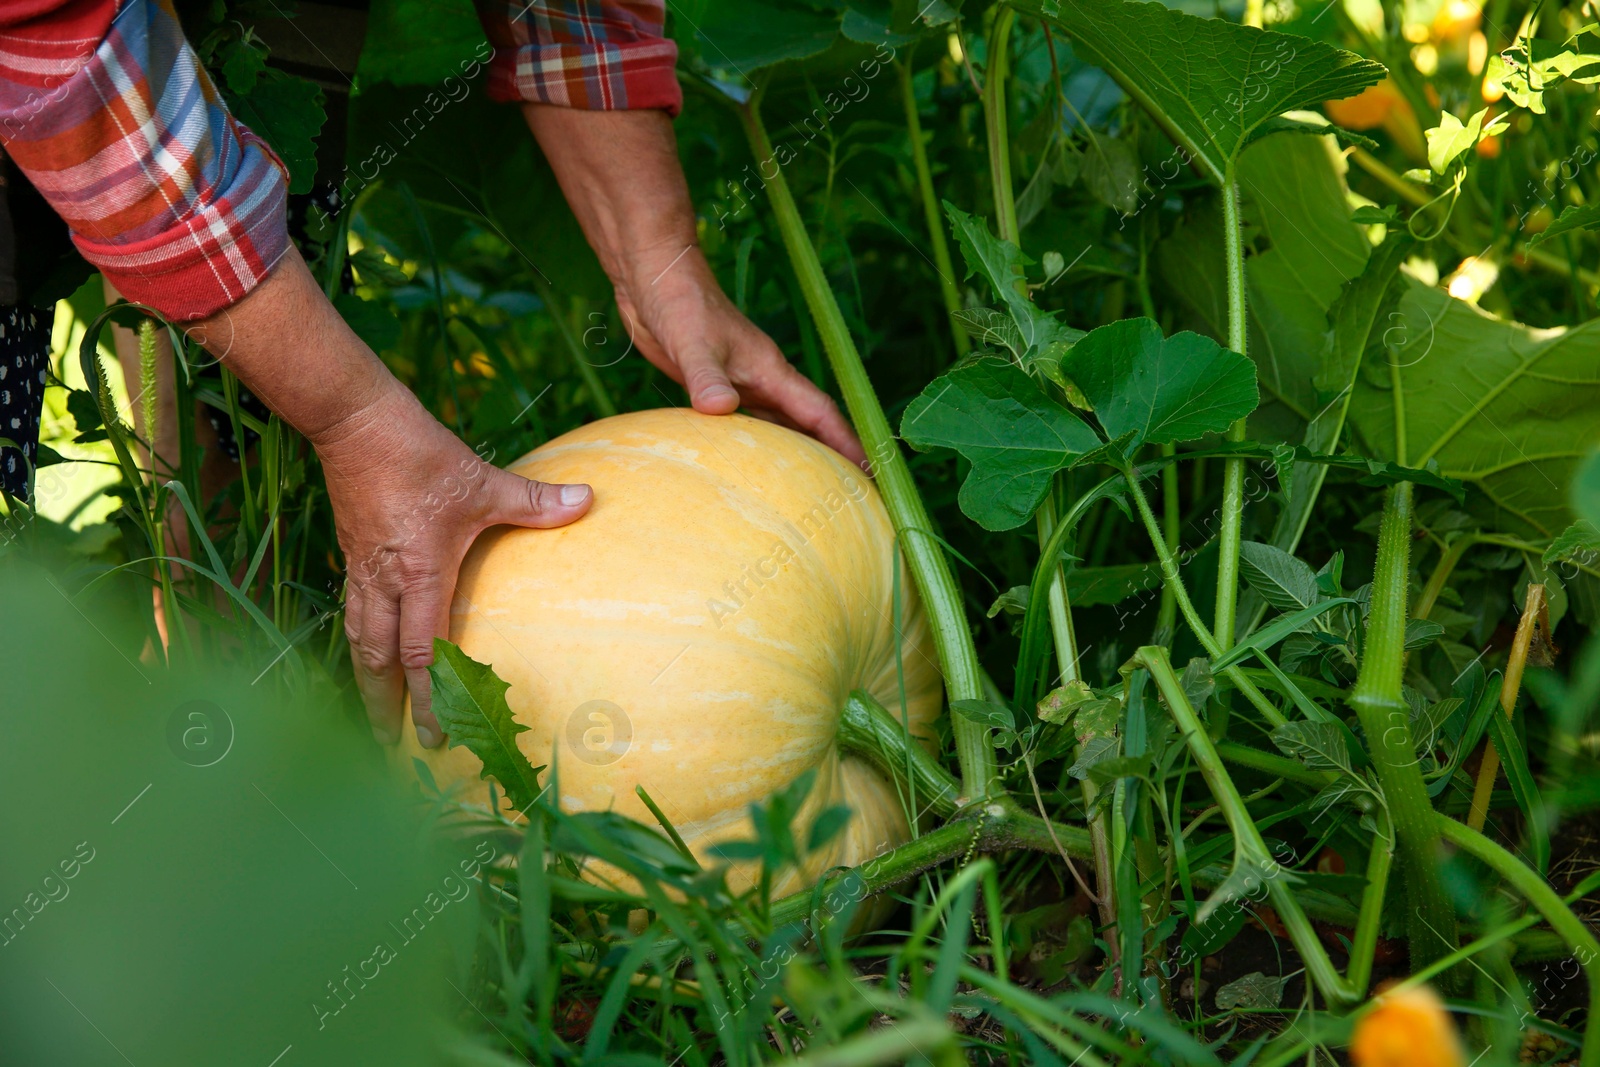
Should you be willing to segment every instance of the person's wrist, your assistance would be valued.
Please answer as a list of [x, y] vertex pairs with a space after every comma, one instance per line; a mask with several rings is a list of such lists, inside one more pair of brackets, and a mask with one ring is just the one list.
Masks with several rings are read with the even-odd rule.
[[395, 427], [412, 425], [419, 419], [432, 421], [432, 417], [412, 393], [379, 363], [380, 374], [368, 381], [357, 383], [353, 395], [355, 399], [338, 417], [304, 434], [325, 465], [342, 466], [349, 458], [373, 455], [372, 441], [384, 438]]

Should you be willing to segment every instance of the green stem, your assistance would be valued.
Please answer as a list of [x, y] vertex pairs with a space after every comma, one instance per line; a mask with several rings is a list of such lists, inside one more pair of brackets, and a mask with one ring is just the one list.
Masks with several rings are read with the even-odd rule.
[[956, 280], [937, 196], [935, 192], [912, 80], [911, 45], [896, 65], [904, 106], [913, 162], [941, 293], [950, 323], [954, 348], [958, 358], [967, 354], [971, 347], [970, 338], [956, 315], [962, 310], [962, 299]]
[[959, 785], [927, 751], [906, 736], [905, 727], [869, 693], [858, 690], [852, 692], [847, 700], [841, 717], [838, 742], [842, 749], [863, 758], [883, 774], [897, 781], [908, 781], [911, 796], [919, 798], [919, 807], [941, 819], [949, 819], [959, 808]]
[[1567, 943], [1588, 975], [1589, 1005], [1580, 1063], [1585, 1067], [1600, 1067], [1600, 941], [1541, 876], [1491, 839], [1446, 816], [1435, 814], [1433, 820], [1436, 834], [1491, 868], [1529, 902]]
[[1230, 778], [1215, 747], [1171, 667], [1167, 650], [1159, 646], [1145, 646], [1137, 652], [1134, 659], [1148, 670], [1234, 836], [1236, 851], [1235, 870], [1242, 864], [1250, 864], [1265, 878], [1268, 894], [1304, 964], [1310, 979], [1324, 998], [1338, 1006], [1349, 1006], [1361, 1000], [1361, 993], [1339, 974], [1289, 883], [1290, 879], [1283, 877], [1244, 802]]
[[1398, 839], [1409, 896], [1408, 926], [1412, 966], [1419, 967], [1455, 949], [1458, 941], [1454, 907], [1444, 889], [1438, 870], [1442, 854], [1440, 834], [1418, 762], [1410, 727], [1410, 710], [1402, 692], [1413, 486], [1402, 481], [1390, 490], [1380, 531], [1371, 602], [1359, 674], [1350, 702], [1360, 721]]
[[[1151, 510], [1135, 472], [1129, 467], [1123, 471], [1138, 511], [1157, 554], [1165, 584], [1171, 590], [1179, 611], [1206, 652], [1214, 659], [1221, 656], [1224, 650], [1200, 617], [1187, 592], [1174, 554], [1168, 550], [1165, 538]], [[1244, 672], [1237, 664], [1226, 668], [1223, 673], [1273, 726], [1285, 725], [1288, 720]]]
[[587, 361], [582, 343], [574, 333], [551, 286], [535, 273], [533, 284], [568, 353], [585, 386], [600, 417], [604, 418], [617, 415], [617, 409], [595, 367]]
[[[1180, 526], [1180, 507], [1177, 463], [1172, 461], [1162, 469], [1163, 508], [1162, 523], [1165, 544], [1168, 552], [1175, 555], [1178, 549]], [[1171, 588], [1164, 583], [1158, 611], [1156, 631], [1160, 636], [1158, 643], [1169, 641], [1174, 628], [1176, 613], [1176, 602]], [[1175, 457], [1175, 444], [1161, 445], [1161, 454], [1165, 457]]]
[[[981, 669], [965, 615], [963, 599], [904, 458], [873, 388], [780, 167], [766, 185], [775, 219], [847, 407], [867, 453], [880, 490], [927, 611], [950, 700], [983, 699]], [[988, 729], [963, 717], [952, 716], [952, 728], [962, 775], [963, 794], [970, 798], [988, 797], [997, 779], [995, 757]], [[773, 149], [759, 114], [759, 89], [739, 111], [752, 149], [758, 161], [773, 158]]]
[[1007, 106], [1006, 87], [1009, 65], [1008, 57], [1009, 35], [1015, 19], [1015, 11], [1008, 7], [1001, 7], [995, 13], [986, 48], [987, 63], [984, 80], [983, 101], [987, 135], [990, 174], [997, 214], [996, 225], [1000, 238], [1020, 245], [1019, 228], [1012, 188], [1009, 141], [1007, 127]]
[[[1215, 626], [1216, 640], [1223, 651], [1231, 648], [1234, 642], [1239, 572], [1239, 551], [1244, 500], [1243, 488], [1245, 462], [1241, 457], [1224, 460], [1224, 480], [1220, 524]], [[1246, 293], [1238, 187], [1231, 158], [1226, 168], [1223, 187], [1225, 254], [1227, 278], [1229, 347], [1242, 355], [1246, 353], [1247, 334]], [[1246, 420], [1242, 417], [1229, 428], [1226, 439], [1235, 442], [1245, 440]]]

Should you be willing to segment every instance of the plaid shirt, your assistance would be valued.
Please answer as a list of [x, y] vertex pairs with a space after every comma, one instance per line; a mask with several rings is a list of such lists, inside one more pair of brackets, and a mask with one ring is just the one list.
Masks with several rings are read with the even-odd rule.
[[[0, 5], [0, 144], [68, 224], [79, 249], [125, 296], [181, 321], [205, 317], [235, 302], [264, 279], [289, 246], [285, 217], [287, 186], [284, 164], [265, 142], [231, 116], [164, 0], [8, 0]], [[681, 94], [673, 72], [677, 46], [661, 37], [665, 0], [536, 0], [532, 3], [479, 1], [477, 11], [496, 52], [490, 64], [491, 97], [591, 109], [680, 109]]]

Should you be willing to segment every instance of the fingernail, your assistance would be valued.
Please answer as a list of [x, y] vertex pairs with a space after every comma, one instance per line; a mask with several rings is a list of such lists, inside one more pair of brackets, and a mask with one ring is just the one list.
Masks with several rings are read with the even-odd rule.
[[438, 731], [434, 728], [426, 725], [417, 725], [416, 730], [419, 743], [425, 748], [431, 748], [436, 746], [440, 740]]
[[574, 506], [580, 504], [588, 497], [590, 490], [586, 485], [565, 485], [561, 487], [559, 495], [562, 506]]

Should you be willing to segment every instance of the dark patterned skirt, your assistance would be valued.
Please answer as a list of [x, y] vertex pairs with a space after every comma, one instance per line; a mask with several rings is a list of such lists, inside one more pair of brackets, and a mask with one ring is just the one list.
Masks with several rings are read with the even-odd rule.
[[0, 306], [0, 489], [14, 497], [26, 501], [37, 454], [42, 403], [47, 371], [54, 311], [23, 305]]

